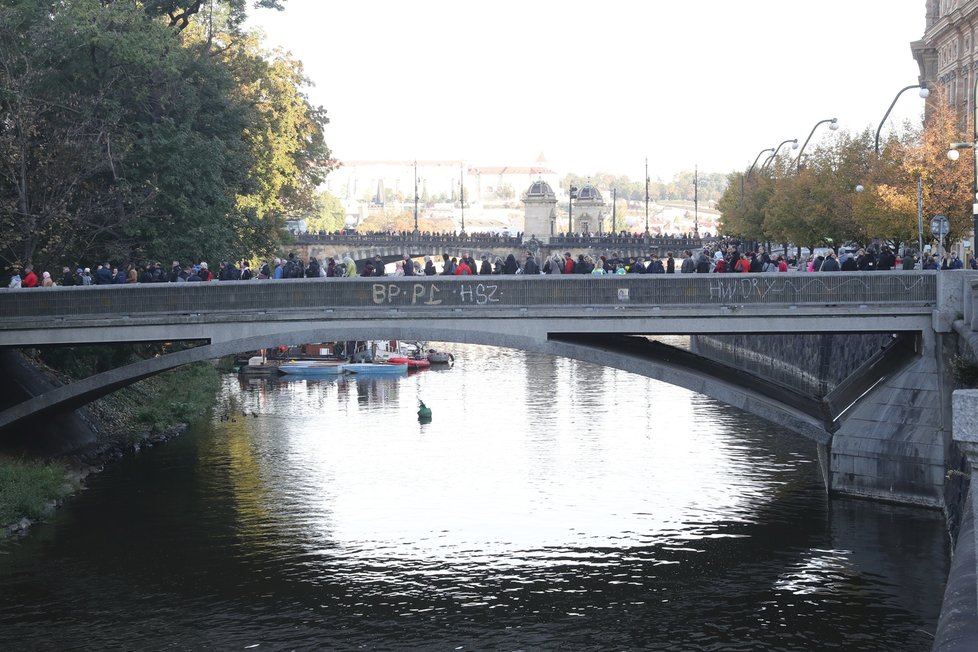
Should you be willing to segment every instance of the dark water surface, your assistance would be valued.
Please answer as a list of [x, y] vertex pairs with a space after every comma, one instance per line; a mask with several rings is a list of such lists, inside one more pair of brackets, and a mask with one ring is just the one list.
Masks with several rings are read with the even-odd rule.
[[[949, 560], [939, 513], [824, 497], [812, 443], [696, 394], [626, 373], [565, 360], [485, 347], [448, 345], [458, 360], [452, 370], [429, 370], [401, 378], [247, 381], [229, 376], [215, 418], [162, 447], [146, 450], [109, 468], [25, 540], [0, 543], [0, 650], [212, 649], [217, 650], [930, 650]], [[431, 424], [417, 423], [418, 397], [434, 410]]]

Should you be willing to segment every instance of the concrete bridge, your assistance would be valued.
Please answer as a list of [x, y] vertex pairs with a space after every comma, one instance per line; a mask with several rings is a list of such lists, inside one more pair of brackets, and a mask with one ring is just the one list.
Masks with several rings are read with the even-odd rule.
[[304, 234], [296, 235], [295, 250], [304, 259], [314, 256], [321, 261], [332, 257], [338, 260], [348, 256], [360, 266], [378, 255], [386, 264], [402, 259], [405, 254], [413, 258], [429, 255], [439, 258], [445, 253], [454, 258], [470, 252], [478, 261], [485, 253], [491, 262], [497, 257], [504, 260], [511, 252], [522, 262], [525, 252], [530, 251], [542, 259], [551, 255], [570, 251], [575, 257], [579, 254], [590, 255], [595, 258], [617, 252], [622, 257], [655, 255], [663, 256], [672, 251], [677, 259], [684, 249], [695, 251], [703, 247], [706, 241], [699, 238], [644, 236], [636, 237], [615, 235], [550, 237], [543, 241], [531, 236], [482, 235], [398, 234]]
[[[394, 339], [475, 343], [534, 351], [619, 368], [687, 388], [777, 423], [817, 444], [828, 491], [935, 507], [944, 505], [945, 454], [950, 442], [950, 356], [954, 351], [953, 323], [972, 312], [971, 272], [900, 272], [885, 273], [574, 276], [519, 276], [356, 279], [301, 279], [274, 281], [106, 286], [0, 291], [0, 347], [151, 341], [195, 341], [199, 346], [113, 370], [46, 392], [0, 413], [0, 429], [14, 429], [32, 418], [77, 407], [134, 381], [183, 364], [271, 346], [335, 340]], [[770, 378], [750, 376], [708, 358], [650, 340], [652, 335], [727, 335], [750, 334], [885, 333], [887, 344], [858, 364], [847, 379], [822, 394], [803, 392]]]

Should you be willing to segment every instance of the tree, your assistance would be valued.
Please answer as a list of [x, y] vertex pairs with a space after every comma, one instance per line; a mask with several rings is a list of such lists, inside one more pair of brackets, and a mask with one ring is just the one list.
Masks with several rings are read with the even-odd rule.
[[[193, 19], [201, 12], [205, 4], [203, 0], [147, 0], [141, 3], [146, 15], [164, 17], [170, 27], [180, 31], [188, 27]], [[240, 29], [247, 16], [248, 0], [216, 0], [217, 8], [226, 12], [230, 25], [236, 30]], [[269, 8], [281, 10], [286, 0], [254, 0], [253, 6], [257, 8]], [[101, 0], [104, 5], [116, 4], [119, 0]], [[211, 2], [208, 7], [210, 11], [214, 11], [215, 3]]]
[[325, 111], [310, 105], [301, 91], [306, 82], [299, 63], [282, 54], [263, 52], [257, 39], [242, 33], [220, 39], [231, 46], [201, 55], [202, 31], [173, 29], [154, 12], [165, 5], [194, 12], [194, 4], [143, 4], [102, 0], [79, 0], [49, 6], [31, 2], [12, 2], [0, 7], [0, 226], [5, 234], [0, 258], [7, 266], [39, 261], [50, 265], [84, 260], [139, 257], [142, 251], [156, 259], [233, 258], [272, 251], [279, 239], [285, 216], [313, 208], [315, 189], [331, 166], [323, 135]]
[[316, 195], [314, 202], [314, 210], [305, 217], [307, 227], [310, 232], [317, 232], [321, 231], [332, 232], [345, 228], [345, 210], [339, 199], [328, 192], [322, 192]]
[[948, 103], [943, 89], [935, 89], [936, 95], [922, 131], [887, 148], [884, 154], [896, 160], [900, 171], [899, 184], [880, 184], [877, 194], [882, 205], [893, 213], [897, 222], [890, 231], [903, 236], [905, 240], [914, 240], [917, 232], [916, 180], [921, 178], [923, 193], [923, 209], [927, 215], [945, 214], [950, 224], [948, 239], [952, 240], [966, 237], [972, 230], [972, 186], [974, 171], [974, 150], [968, 148], [957, 162], [950, 161], [946, 155], [950, 143], [969, 140], [960, 130], [957, 113]]
[[85, 255], [120, 235], [133, 217], [145, 214], [159, 190], [126, 164], [133, 147], [157, 117], [162, 90], [150, 81], [164, 81], [168, 71], [159, 69], [168, 51], [179, 43], [161, 25], [122, 5], [103, 7], [94, 0], [78, 0], [49, 13], [28, 2], [0, 9], [0, 188], [0, 225], [6, 235], [0, 256], [7, 265], [31, 263], [37, 255], [52, 260]]

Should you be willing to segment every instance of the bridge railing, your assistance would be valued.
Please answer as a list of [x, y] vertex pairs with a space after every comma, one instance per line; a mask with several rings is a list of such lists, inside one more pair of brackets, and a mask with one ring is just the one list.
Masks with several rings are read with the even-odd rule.
[[922, 272], [802, 274], [616, 275], [601, 277], [567, 275], [545, 276], [384, 277], [339, 279], [302, 279], [222, 282], [142, 284], [57, 288], [0, 290], [1, 326], [23, 328], [23, 319], [52, 319], [83, 316], [104, 317], [158, 314], [199, 314], [212, 312], [318, 310], [333, 308], [358, 308], [430, 310], [467, 307], [492, 308], [668, 307], [737, 306], [827, 306], [843, 312], [847, 307], [863, 305], [927, 307], [937, 303], [938, 272]]
[[[516, 236], [485, 234], [472, 234], [460, 235], [413, 233], [383, 234], [303, 233], [296, 235], [296, 244], [301, 246], [320, 245], [338, 245], [358, 248], [371, 246], [382, 247], [422, 244], [434, 244], [439, 246], [479, 248], [492, 248], [505, 247], [520, 248], [530, 240], [523, 236]], [[622, 248], [637, 249], [646, 248], [671, 249], [677, 252], [686, 249], [696, 250], [702, 247], [709, 240], [695, 237], [628, 235], [561, 235], [548, 237], [549, 247], [590, 248]]]
[[703, 246], [704, 241], [699, 238], [651, 236], [594, 235], [596, 236], [554, 236], [549, 238], [549, 246], [554, 247], [566, 247], [575, 248], [586, 247], [653, 248], [663, 249], [670, 248], [677, 253], [684, 249], [696, 250]]

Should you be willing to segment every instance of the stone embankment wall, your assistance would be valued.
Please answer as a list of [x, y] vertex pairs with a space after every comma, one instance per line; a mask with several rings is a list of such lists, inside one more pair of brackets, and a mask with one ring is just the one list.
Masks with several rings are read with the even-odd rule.
[[884, 334], [860, 334], [846, 335], [828, 334], [794, 335], [749, 335], [697, 336], [690, 338], [693, 352], [795, 390], [821, 398], [830, 392], [889, 341], [891, 336]]

